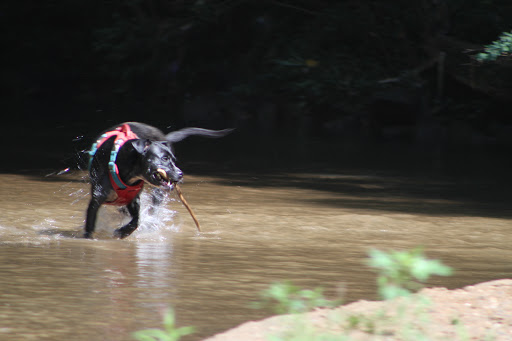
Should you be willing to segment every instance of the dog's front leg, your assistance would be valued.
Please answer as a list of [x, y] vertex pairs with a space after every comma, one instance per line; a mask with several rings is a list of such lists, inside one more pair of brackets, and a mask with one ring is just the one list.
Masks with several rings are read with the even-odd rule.
[[124, 226], [114, 231], [114, 236], [120, 239], [126, 238], [137, 229], [139, 223], [140, 209], [140, 196], [137, 196], [131, 203], [127, 205], [128, 211], [132, 217], [130, 222]]
[[[90, 201], [87, 211], [85, 229], [84, 238], [92, 238], [95, 229], [95, 225], [98, 211], [100, 207], [105, 201], [106, 197], [104, 196], [93, 196]], [[94, 193], [94, 188], [93, 191]]]

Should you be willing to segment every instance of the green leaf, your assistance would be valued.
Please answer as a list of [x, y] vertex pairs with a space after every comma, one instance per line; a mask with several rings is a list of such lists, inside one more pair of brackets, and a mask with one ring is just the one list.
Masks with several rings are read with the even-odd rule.
[[421, 248], [417, 248], [409, 251], [399, 251], [385, 252], [378, 250], [369, 250], [370, 259], [368, 261], [369, 265], [375, 268], [378, 273], [377, 283], [381, 297], [387, 299], [407, 294], [412, 290], [417, 290], [421, 288], [421, 283], [427, 280], [433, 275], [447, 275], [451, 274], [451, 269], [437, 260], [430, 260], [425, 257]]
[[376, 268], [386, 269], [390, 269], [393, 265], [393, 261], [390, 256], [386, 253], [382, 251], [375, 249], [373, 249], [369, 251], [370, 260], [369, 258], [369, 265]]
[[175, 315], [173, 310], [171, 309], [169, 309], [164, 315], [163, 319], [163, 323], [166, 330], [169, 331], [174, 330], [175, 326]]
[[187, 327], [175, 328], [175, 314], [173, 309], [168, 309], [163, 318], [163, 322], [165, 330], [157, 329], [148, 329], [135, 332], [131, 335], [140, 341], [177, 341], [183, 336], [191, 334], [196, 330], [192, 327]]
[[432, 263], [429, 261], [425, 259], [417, 259], [412, 266], [410, 270], [413, 277], [419, 280], [419, 281], [423, 281], [427, 280], [430, 276], [432, 272]]
[[389, 285], [381, 288], [379, 288], [379, 294], [385, 299], [392, 299], [397, 297], [406, 296], [410, 295], [410, 291], [402, 287], [393, 285]]
[[172, 340], [168, 337], [167, 333], [162, 330], [158, 329], [148, 329], [144, 330], [138, 331], [132, 334], [132, 335], [140, 341], [156, 341], [154, 340], [163, 341], [170, 341]]

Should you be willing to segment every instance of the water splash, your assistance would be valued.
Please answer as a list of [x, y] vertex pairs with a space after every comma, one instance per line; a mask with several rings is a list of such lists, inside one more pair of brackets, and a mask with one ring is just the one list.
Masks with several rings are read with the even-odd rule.
[[74, 199], [71, 203], [71, 205], [74, 205], [81, 201], [89, 198], [89, 191], [86, 190], [82, 188], [68, 194], [68, 196], [74, 198]]
[[148, 192], [144, 191], [141, 196], [141, 210], [140, 225], [136, 232], [136, 237], [139, 238], [149, 237], [153, 239], [156, 237], [160, 240], [166, 240], [167, 238], [161, 232], [177, 232], [180, 230], [179, 226], [174, 224], [174, 219], [176, 215], [176, 211], [171, 209], [170, 207], [176, 200], [167, 193], [164, 198], [161, 204], [157, 206], [153, 205], [151, 196]]
[[[167, 232], [176, 232], [180, 230], [178, 226], [174, 223], [176, 212], [170, 208], [171, 204], [176, 201], [167, 194], [159, 207], [152, 204], [151, 194], [144, 190], [141, 195], [141, 206], [139, 228], [128, 238], [136, 238], [137, 240], [164, 241], [168, 239], [169, 235]], [[113, 206], [103, 205], [98, 212], [95, 235], [100, 238], [112, 236], [114, 230], [128, 223], [131, 218], [126, 209]]]
[[[65, 181], [53, 191], [53, 195], [61, 199], [68, 198], [69, 210], [69, 216], [62, 216], [55, 220], [49, 217], [42, 217], [29, 224], [31, 231], [39, 236], [51, 236], [55, 239], [62, 237], [81, 237], [85, 223], [85, 215], [90, 196], [90, 187], [87, 173], [79, 171], [57, 175], [57, 171], [47, 176], [57, 176], [64, 179], [68, 178], [69, 182]], [[151, 189], [148, 185], [141, 194], [141, 206], [139, 227], [129, 238], [132, 239], [153, 242], [165, 241], [171, 238], [172, 234], [180, 230], [180, 222], [175, 223], [176, 211], [171, 208], [177, 202], [168, 192], [164, 197], [161, 205], [155, 206], [152, 202]], [[128, 223], [131, 218], [126, 209], [122, 207], [103, 205], [98, 212], [95, 233], [95, 239], [112, 239], [114, 231]]]

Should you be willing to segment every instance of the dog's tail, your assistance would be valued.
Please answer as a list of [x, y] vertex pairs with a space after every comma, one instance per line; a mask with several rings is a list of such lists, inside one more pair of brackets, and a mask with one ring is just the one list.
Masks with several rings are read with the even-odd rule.
[[168, 142], [172, 143], [181, 141], [189, 136], [202, 136], [212, 138], [217, 138], [222, 137], [228, 134], [235, 129], [212, 130], [199, 128], [185, 128], [180, 130], [172, 132], [166, 135], [165, 138]]

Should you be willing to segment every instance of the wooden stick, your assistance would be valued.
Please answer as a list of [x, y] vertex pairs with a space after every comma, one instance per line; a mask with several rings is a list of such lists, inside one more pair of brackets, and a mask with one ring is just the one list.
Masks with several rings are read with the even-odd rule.
[[186, 200], [183, 195], [181, 189], [178, 185], [179, 184], [175, 184], [175, 188], [178, 195], [181, 201], [184, 205], [192, 217], [196, 225], [198, 231], [201, 232], [200, 226], [199, 222], [191, 208]]

